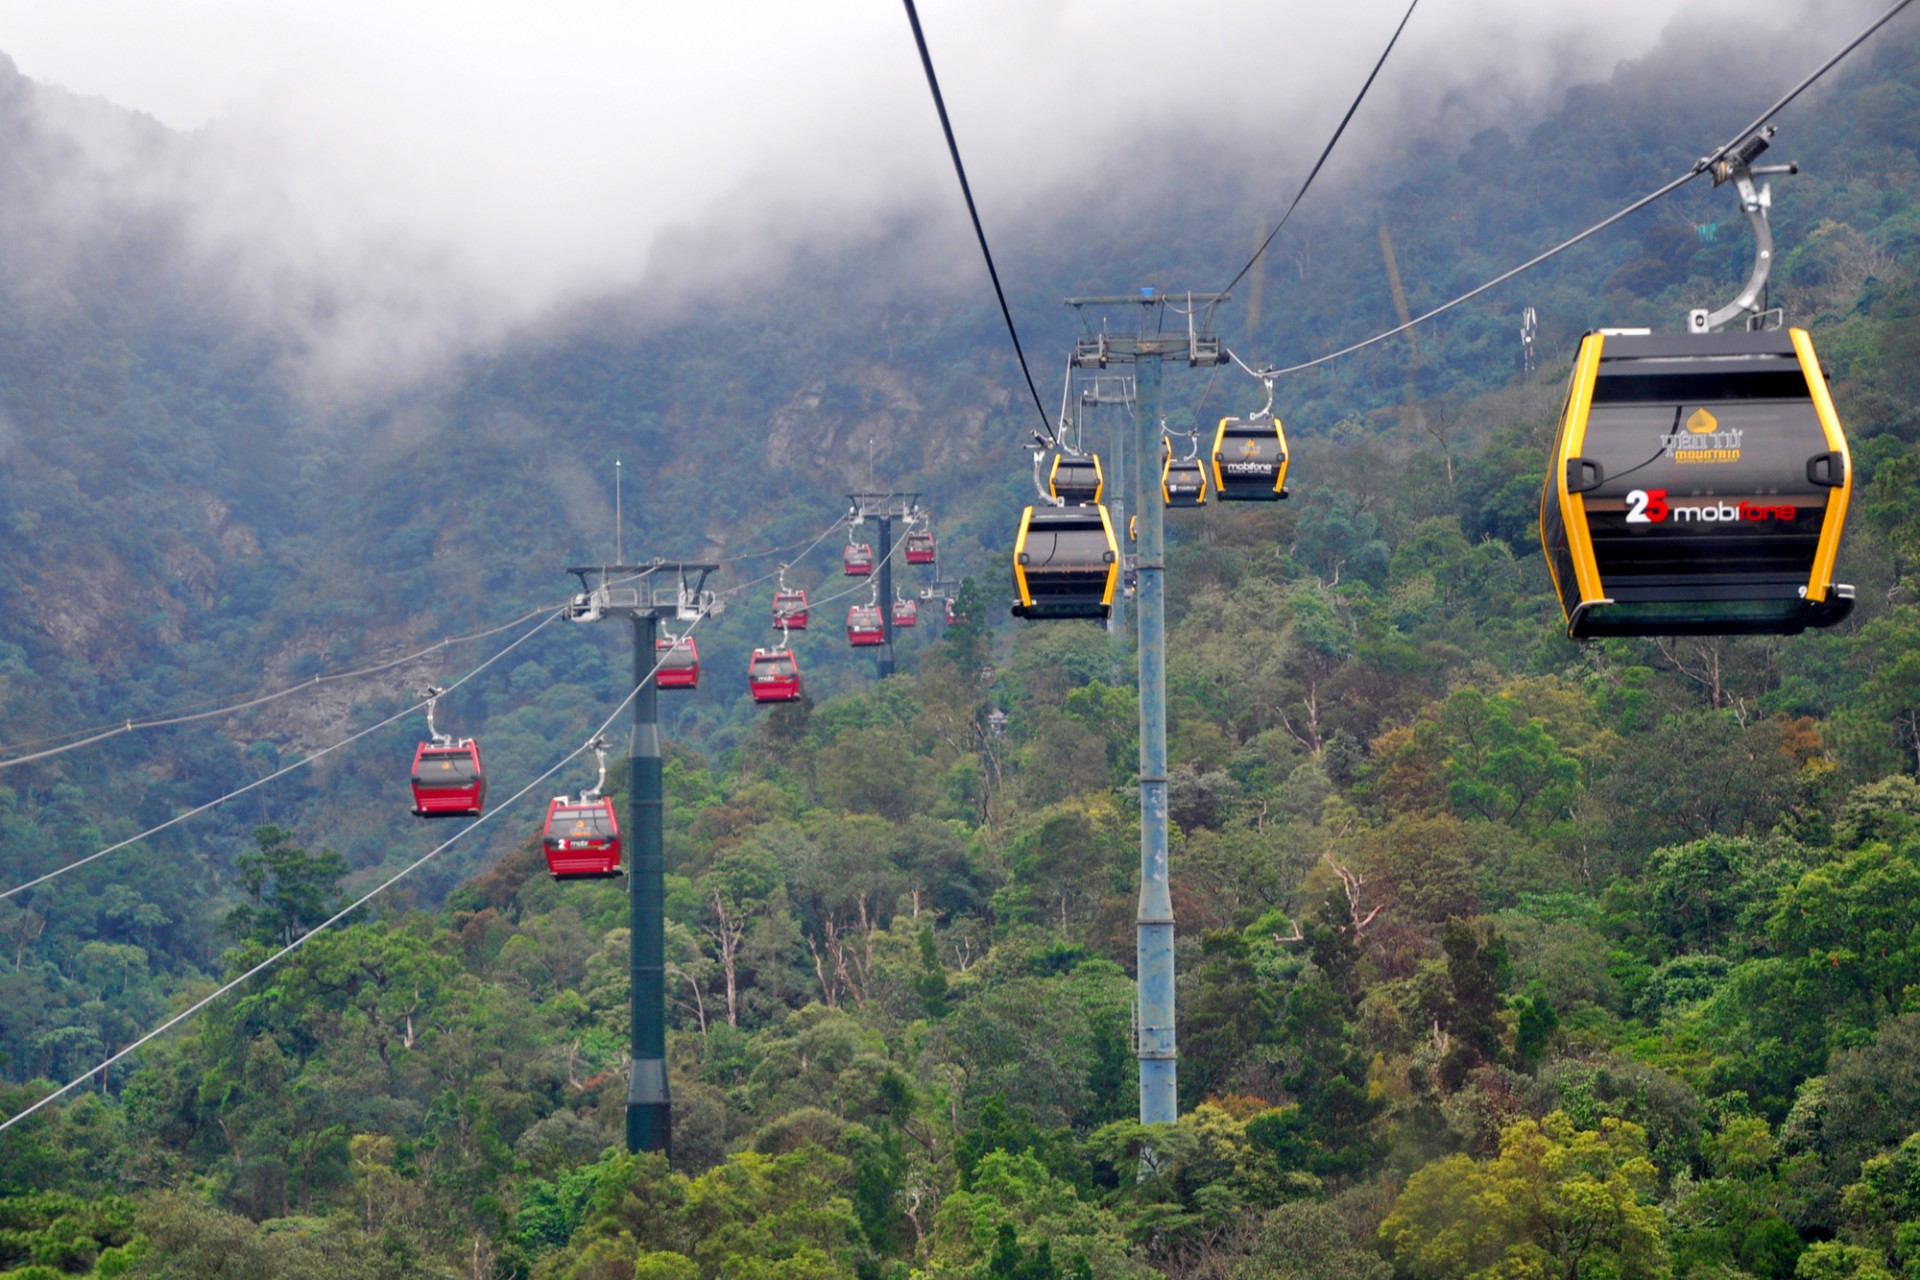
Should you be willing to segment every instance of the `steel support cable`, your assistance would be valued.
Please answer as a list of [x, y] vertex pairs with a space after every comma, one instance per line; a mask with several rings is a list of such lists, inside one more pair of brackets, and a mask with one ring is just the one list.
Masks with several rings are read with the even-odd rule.
[[[861, 581], [844, 590], [815, 601], [809, 601], [809, 608], [818, 608], [854, 594], [865, 588], [870, 591], [875, 589], [870, 580], [871, 575], [861, 575]], [[875, 571], [882, 565], [890, 563], [895, 556], [899, 554], [904, 545], [904, 538], [893, 543], [887, 555], [873, 565]], [[889, 606], [891, 602], [880, 602]]]
[[104, 732], [77, 731], [93, 735], [46, 750], [0, 760], [0, 769], [55, 756], [135, 731], [174, 726], [214, 718], [259, 706], [325, 684], [361, 678], [411, 663], [453, 645], [488, 638], [553, 610], [556, 606], [549, 605], [527, 612], [504, 624], [469, 635], [445, 638], [428, 647], [404, 656], [350, 671], [317, 675], [297, 685], [234, 703], [221, 704], [208, 710], [186, 710], [181, 713], [141, 720], [130, 719], [113, 726], [98, 726]]
[[[1, 1133], [119, 1063], [131, 1054], [298, 949], [323, 932], [342, 921], [483, 824], [497, 816], [589, 749], [590, 744], [606, 732], [659, 670], [662, 663], [657, 662], [646, 678], [634, 687], [590, 738], [489, 812], [480, 817], [328, 919], [172, 1017], [70, 1082], [0, 1123]], [[689, 634], [706, 615], [689, 624]]]
[[[714, 563], [727, 564], [745, 560], [762, 558], [787, 552], [804, 545], [810, 551], [822, 538], [816, 538], [809, 542], [800, 539], [786, 545], [755, 552], [743, 553], [732, 556], [718, 558]], [[837, 518], [835, 524], [829, 527], [828, 533], [840, 522]], [[802, 555], [807, 553], [802, 551]]]
[[1694, 173], [1704, 172], [1764, 125], [1776, 114], [1787, 106], [1910, 4], [1913, 0], [1899, 0], [1866, 27], [1818, 68], [1807, 76], [1745, 127], [1712, 153], [1696, 162]]
[[903, 0], [925, 75], [966, 204], [1015, 353], [1037, 412], [1043, 423], [1042, 430], [1049, 443], [1055, 443], [1055, 436], [1031, 374], [988, 244], [957, 144], [918, 15], [914, 0]]
[[1413, 0], [1390, 38], [1374, 66], [1280, 220], [1252, 256], [1220, 293], [1229, 293], [1260, 259], [1297, 208], [1328, 160], [1384, 66], [1417, 6], [1418, 0]]
[[[796, 555], [793, 561], [781, 567], [791, 567], [792, 562], [801, 561], [847, 521], [845, 516], [838, 517]], [[739, 594], [753, 587], [779, 576], [781, 569], [726, 589], [717, 594], [723, 598]]]
[[1705, 173], [1716, 163], [1763, 126], [1774, 114], [1785, 107], [1914, 1], [1899, 0], [1752, 122], [1712, 152], [1697, 161], [1690, 170], [1597, 223], [1514, 268], [1406, 322], [1364, 340], [1319, 357], [1289, 366], [1259, 370], [1254, 376], [1274, 377], [1303, 371], [1359, 351], [1400, 334], [1481, 295], [1544, 262], [1666, 196]]
[[[0, 769], [52, 757], [132, 732], [196, 722], [246, 710], [326, 684], [362, 678], [411, 663], [451, 646], [489, 638], [560, 607], [546, 604], [498, 626], [470, 634], [446, 638], [407, 655], [348, 671], [319, 674], [297, 685], [233, 703], [204, 703], [159, 717], [129, 720], [72, 732], [90, 735], [46, 750], [0, 760]], [[782, 547], [724, 558], [717, 563], [728, 563], [782, 553], [804, 544], [800, 540]], [[806, 546], [805, 556], [841, 523], [838, 519]], [[16, 744], [14, 749], [55, 741], [70, 734], [62, 734]], [[770, 574], [745, 585], [750, 587], [775, 575]]]
[[[391, 716], [219, 797], [189, 809], [145, 831], [92, 853], [36, 878], [0, 892], [0, 900], [4, 900], [148, 838], [319, 760], [407, 717], [428, 704], [424, 699]], [[446, 687], [441, 696], [459, 687], [504, 657], [562, 615], [556, 610], [549, 613], [543, 621]]]
[[[1407, 11], [1387, 43], [1382, 53], [1301, 186], [1280, 219], [1246, 263], [1221, 292], [1228, 293], [1260, 260], [1303, 199], [1332, 153], [1384, 65], [1417, 6], [1418, 0], [1412, 0]], [[1217, 380], [1220, 366], [1216, 363], [1193, 410], [1197, 422]], [[1246, 368], [1236, 355], [1235, 362]]]

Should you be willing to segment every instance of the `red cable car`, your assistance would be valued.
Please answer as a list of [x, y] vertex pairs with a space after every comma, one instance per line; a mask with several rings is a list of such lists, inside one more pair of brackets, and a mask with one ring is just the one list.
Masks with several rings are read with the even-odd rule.
[[849, 643], [857, 647], [880, 645], [885, 642], [884, 623], [880, 607], [876, 604], [849, 606], [847, 618], [847, 632]]
[[847, 576], [867, 576], [871, 574], [874, 566], [874, 553], [870, 543], [850, 543], [843, 552], [843, 570]]
[[748, 676], [751, 694], [755, 703], [797, 702], [801, 696], [801, 680], [796, 658], [788, 647], [756, 648], [750, 660]]
[[478, 816], [482, 813], [486, 784], [477, 743], [470, 739], [458, 741], [446, 740], [421, 743], [417, 748], [411, 776], [415, 815], [425, 818]]
[[773, 603], [773, 626], [794, 630], [806, 630], [809, 618], [809, 603], [805, 589], [776, 590]]
[[895, 601], [892, 607], [892, 620], [895, 628], [917, 626], [918, 610], [916, 601], [902, 598]]
[[678, 689], [697, 689], [700, 672], [697, 647], [692, 636], [661, 636], [656, 638], [656, 650], [658, 666], [655, 676], [656, 687], [661, 690]]
[[936, 555], [934, 539], [930, 531], [917, 529], [908, 531], [905, 540], [905, 556], [909, 564], [922, 565], [935, 563]]
[[550, 873], [556, 878], [607, 878], [620, 875], [621, 841], [612, 801], [605, 797], [576, 799], [561, 795], [551, 800], [542, 841]]

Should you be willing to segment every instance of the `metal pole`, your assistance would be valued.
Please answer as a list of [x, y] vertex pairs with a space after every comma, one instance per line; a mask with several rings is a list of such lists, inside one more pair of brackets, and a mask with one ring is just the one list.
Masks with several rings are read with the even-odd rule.
[[630, 770], [628, 854], [630, 901], [631, 1076], [626, 1112], [626, 1144], [629, 1152], [653, 1151], [671, 1157], [671, 1118], [665, 1053], [663, 788], [657, 713], [657, 692], [652, 673], [656, 662], [657, 619], [648, 608], [634, 616], [634, 676], [638, 690], [635, 700]]
[[1147, 463], [1158, 456], [1160, 356], [1143, 353], [1136, 363], [1137, 405], [1133, 487], [1137, 525], [1137, 598], [1140, 725], [1141, 884], [1137, 917], [1138, 1044], [1140, 1119], [1143, 1124], [1170, 1123], [1177, 1119], [1174, 963], [1174, 923], [1170, 892], [1168, 855], [1163, 506], [1156, 477]]
[[894, 631], [892, 616], [892, 514], [884, 514], [879, 517], [879, 538], [876, 550], [880, 572], [879, 593], [883, 634], [883, 643], [876, 656], [879, 678], [884, 679], [894, 675], [894, 655], [893, 651]]
[[[1139, 510], [1139, 504], [1127, 487], [1127, 431], [1125, 426], [1116, 426], [1113, 435], [1113, 460], [1114, 466], [1112, 507], [1116, 534], [1121, 546], [1123, 561], [1134, 549], [1129, 541], [1126, 520], [1129, 512]], [[1126, 606], [1124, 592], [1116, 592], [1110, 629], [1121, 649], [1124, 650], [1126, 639]]]

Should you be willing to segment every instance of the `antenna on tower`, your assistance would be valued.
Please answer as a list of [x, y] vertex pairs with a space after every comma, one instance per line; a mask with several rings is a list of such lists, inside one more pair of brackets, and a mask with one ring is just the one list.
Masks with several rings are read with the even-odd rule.
[[617, 456], [616, 461], [616, 551], [615, 562], [624, 564], [623, 543], [622, 490], [623, 464]]

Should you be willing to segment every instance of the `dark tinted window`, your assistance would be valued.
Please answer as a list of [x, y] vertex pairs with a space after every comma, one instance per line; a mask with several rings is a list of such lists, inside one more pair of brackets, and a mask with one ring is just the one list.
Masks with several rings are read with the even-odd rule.
[[463, 787], [470, 785], [477, 775], [472, 755], [463, 749], [441, 751], [429, 750], [422, 754], [414, 772], [414, 780], [428, 786]]
[[1280, 459], [1281, 452], [1277, 429], [1270, 423], [1234, 423], [1229, 425], [1216, 451], [1223, 467], [1230, 476], [1235, 465], [1251, 466], [1264, 464], [1267, 474], [1271, 475], [1271, 469]]
[[602, 802], [585, 806], [565, 806], [556, 812], [550, 825], [549, 835], [555, 838], [604, 840], [615, 834], [609, 807]]
[[1097, 569], [1103, 572], [1110, 561], [1112, 549], [1103, 526], [1096, 519], [1088, 520], [1084, 517], [1072, 524], [1049, 527], [1030, 527], [1025, 546], [1028, 572], [1053, 570], [1062, 571]]

